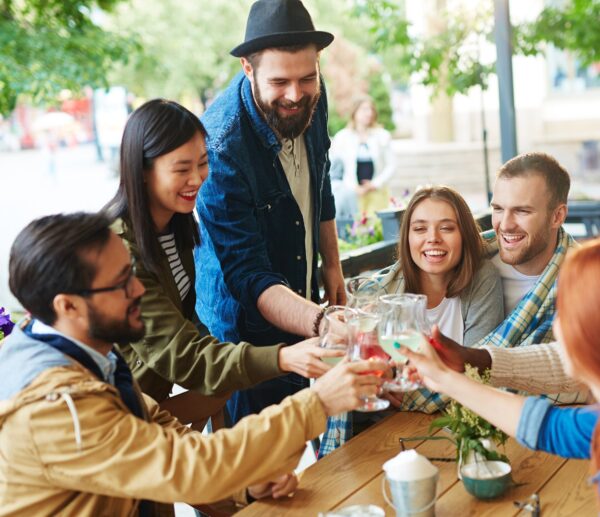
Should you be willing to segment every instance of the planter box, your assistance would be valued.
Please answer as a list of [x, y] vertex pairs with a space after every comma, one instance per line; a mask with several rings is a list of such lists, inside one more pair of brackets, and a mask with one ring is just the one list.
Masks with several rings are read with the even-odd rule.
[[385, 241], [392, 240], [397, 241], [398, 239], [401, 222], [405, 209], [395, 208], [391, 209], [387, 209], [375, 212], [382, 223], [383, 237]]

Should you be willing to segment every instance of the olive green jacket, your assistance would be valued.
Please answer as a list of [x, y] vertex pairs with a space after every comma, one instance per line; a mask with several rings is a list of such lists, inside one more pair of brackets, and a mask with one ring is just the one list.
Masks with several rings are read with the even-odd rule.
[[[144, 267], [132, 232], [122, 220], [118, 219], [111, 227], [122, 239], [137, 263], [137, 276], [146, 289], [141, 302], [141, 311], [146, 333], [143, 340], [120, 346], [122, 352], [143, 392], [160, 402], [168, 397], [174, 384], [208, 395], [215, 396], [250, 387], [258, 383], [283, 374], [278, 365], [278, 352], [282, 344], [265, 347], [255, 347], [248, 343], [222, 343], [210, 335], [207, 329], [198, 319], [195, 312], [195, 295], [193, 287], [182, 302], [166, 256], [160, 262], [160, 276], [151, 273]], [[193, 286], [195, 277], [192, 249], [178, 250], [180, 258]]]

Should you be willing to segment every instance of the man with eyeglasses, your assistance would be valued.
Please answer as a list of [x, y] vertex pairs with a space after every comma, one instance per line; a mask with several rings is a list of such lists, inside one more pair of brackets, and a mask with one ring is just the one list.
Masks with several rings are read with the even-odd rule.
[[382, 364], [343, 362], [318, 379], [313, 387], [300, 392], [229, 429], [205, 436], [184, 426], [139, 390], [115, 344], [141, 339], [145, 333], [139, 306], [145, 288], [135, 276], [135, 268], [121, 239], [110, 228], [110, 222], [104, 215], [80, 213], [42, 217], [29, 224], [17, 237], [10, 252], [10, 289], [32, 316], [0, 345], [0, 515], [157, 515], [157, 503], [187, 502], [191, 504], [211, 503], [232, 496], [238, 501], [268, 496], [279, 497], [291, 494], [298, 482], [292, 472], [308, 441], [325, 430], [326, 416], [359, 407], [362, 397], [377, 393], [381, 382], [376, 376], [359, 374], [386, 366]]

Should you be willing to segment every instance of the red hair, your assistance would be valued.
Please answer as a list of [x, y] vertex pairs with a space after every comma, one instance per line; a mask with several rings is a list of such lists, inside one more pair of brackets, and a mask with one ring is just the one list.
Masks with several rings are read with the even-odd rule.
[[557, 308], [566, 351], [570, 358], [575, 370], [586, 374], [600, 384], [600, 238], [596, 238], [570, 253], [561, 268], [558, 281]]

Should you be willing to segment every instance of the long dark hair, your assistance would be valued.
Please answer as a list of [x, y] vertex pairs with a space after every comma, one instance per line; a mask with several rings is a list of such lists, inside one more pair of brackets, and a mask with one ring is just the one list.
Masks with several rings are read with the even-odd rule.
[[434, 186], [417, 190], [410, 201], [402, 219], [398, 247], [398, 253], [405, 284], [405, 291], [411, 293], [422, 293], [421, 289], [419, 269], [413, 260], [410, 251], [409, 234], [412, 215], [417, 206], [425, 199], [431, 199], [448, 203], [454, 209], [457, 219], [457, 225], [462, 237], [462, 256], [449, 283], [446, 294], [448, 298], [460, 295], [470, 284], [475, 274], [481, 265], [484, 252], [484, 242], [480, 234], [480, 229], [463, 197], [454, 189], [444, 186]]
[[[198, 117], [176, 102], [163, 99], [155, 99], [145, 103], [131, 114], [125, 127], [121, 145], [120, 158], [120, 182], [116, 195], [104, 208], [111, 217], [121, 217], [134, 233], [141, 260], [148, 271], [159, 273], [159, 258], [162, 253], [150, 213], [148, 195], [144, 175], [148, 171], [152, 169], [155, 159], [174, 150], [188, 142], [197, 132], [206, 138], [206, 132]], [[176, 244], [179, 249], [192, 248], [200, 243], [198, 226], [193, 213], [183, 214], [176, 213], [171, 220], [170, 227], [175, 236]]]

